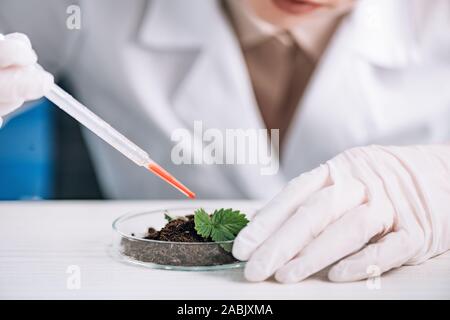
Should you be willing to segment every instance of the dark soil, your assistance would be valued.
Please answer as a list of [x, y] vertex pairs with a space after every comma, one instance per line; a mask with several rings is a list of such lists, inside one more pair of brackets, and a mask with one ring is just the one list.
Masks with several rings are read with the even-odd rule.
[[209, 239], [205, 240], [204, 238], [197, 234], [196, 229], [195, 231], [194, 216], [192, 215], [188, 215], [185, 220], [180, 218], [172, 220], [165, 225], [160, 231], [156, 231], [155, 229], [150, 227], [148, 230], [147, 235], [144, 236], [144, 239], [164, 241], [181, 242], [209, 242]]
[[127, 256], [135, 260], [154, 263], [162, 265], [185, 266], [210, 266], [228, 264], [233, 263], [237, 261], [230, 252], [231, 248], [227, 247], [223, 244], [216, 244], [209, 239], [205, 239], [196, 233], [194, 226], [193, 214], [184, 218], [179, 218], [169, 221], [159, 232], [150, 226], [143, 239], [158, 241], [146, 241], [122, 238], [122, 253]]

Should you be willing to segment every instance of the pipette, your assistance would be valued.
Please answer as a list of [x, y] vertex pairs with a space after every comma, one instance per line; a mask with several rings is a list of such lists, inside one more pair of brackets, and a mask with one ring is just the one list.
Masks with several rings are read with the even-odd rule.
[[177, 189], [191, 199], [195, 198], [195, 194], [149, 157], [148, 153], [143, 150], [120, 133], [61, 88], [57, 85], [53, 84], [50, 90], [45, 97], [52, 102], [87, 128], [139, 166], [144, 167]]
[[[195, 194], [149, 157], [147, 153], [132, 142], [87, 108], [57, 85], [53, 84], [48, 94], [46, 94], [46, 98], [53, 102], [57, 106], [75, 119], [136, 164], [144, 167], [171, 185], [190, 198], [195, 198]], [[43, 68], [36, 62], [35, 67], [43, 70]], [[4, 35], [0, 33], [0, 41], [5, 39]]]

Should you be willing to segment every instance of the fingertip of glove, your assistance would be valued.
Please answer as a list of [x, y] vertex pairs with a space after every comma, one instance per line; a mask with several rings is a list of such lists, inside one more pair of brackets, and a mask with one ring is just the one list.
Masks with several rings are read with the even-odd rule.
[[248, 234], [248, 229], [244, 228], [238, 235], [234, 241], [232, 251], [233, 256], [237, 259], [243, 261], [247, 261], [250, 257], [252, 252], [254, 251], [252, 243], [254, 243], [249, 239]]
[[16, 32], [17, 33], [12, 33], [5, 36], [4, 35], [4, 39], [11, 40], [15, 40], [20, 42], [24, 44], [29, 48], [32, 48], [31, 42], [29, 38], [25, 34]]
[[288, 284], [297, 282], [299, 282], [287, 273], [285, 272], [276, 272], [275, 275], [275, 279], [279, 282], [284, 284]]
[[328, 275], [328, 279], [333, 282], [346, 282], [350, 281], [347, 270], [348, 269], [345, 263], [338, 263], [329, 270]]
[[275, 278], [278, 282], [287, 284], [292, 283], [296, 283], [301, 281], [308, 277], [309, 273], [308, 275], [306, 271], [301, 265], [300, 266], [297, 259], [294, 259], [279, 269], [277, 271], [275, 274]]
[[251, 282], [260, 282], [266, 280], [269, 276], [264, 268], [262, 263], [259, 261], [252, 260], [248, 262], [247, 262], [246, 266], [244, 270], [244, 275], [247, 280]]
[[248, 250], [246, 247], [246, 245], [241, 242], [243, 241], [237, 238], [236, 239], [234, 242], [232, 250], [232, 253], [235, 258], [239, 260], [244, 261], [248, 260], [249, 257]]
[[19, 40], [13, 37], [12, 39], [9, 35], [5, 37], [5, 40], [0, 42], [0, 53], [1, 51], [0, 60], [0, 67], [4, 68], [12, 66], [27, 66], [35, 64], [37, 61], [37, 55], [28, 43], [24, 40]]

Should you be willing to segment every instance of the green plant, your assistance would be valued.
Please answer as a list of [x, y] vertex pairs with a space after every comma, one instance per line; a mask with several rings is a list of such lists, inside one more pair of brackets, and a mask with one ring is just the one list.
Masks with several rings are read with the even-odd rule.
[[210, 216], [205, 210], [201, 208], [195, 211], [194, 220], [196, 232], [205, 239], [211, 239], [215, 242], [234, 240], [236, 236], [249, 222], [245, 215], [238, 210], [228, 209], [216, 209]]

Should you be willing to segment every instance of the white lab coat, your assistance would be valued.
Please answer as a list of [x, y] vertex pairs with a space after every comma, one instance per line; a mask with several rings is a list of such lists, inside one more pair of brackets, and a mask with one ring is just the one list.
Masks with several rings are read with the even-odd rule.
[[[195, 120], [202, 120], [205, 128], [264, 128], [238, 42], [217, 0], [133, 0], [109, 0], [81, 1], [82, 27], [80, 31], [68, 30], [65, 25], [65, 6], [74, 2], [56, 1], [1, 0], [0, 10], [0, 32], [22, 31], [29, 34], [44, 66], [71, 81], [76, 96], [93, 110], [150, 153], [152, 157], [195, 191], [200, 198], [270, 198], [292, 178], [322, 163], [347, 148], [371, 144], [421, 144], [440, 143], [450, 140], [450, 0], [359, 0], [356, 9], [343, 22], [333, 37], [316, 70], [295, 115], [281, 157], [281, 168], [277, 175], [263, 176], [257, 166], [191, 165], [175, 166], [170, 159], [170, 152], [175, 143], [169, 138], [174, 129], [184, 127], [191, 129]], [[84, 132], [101, 185], [107, 196], [115, 198], [182, 198], [176, 191], [136, 166], [92, 134]]]

